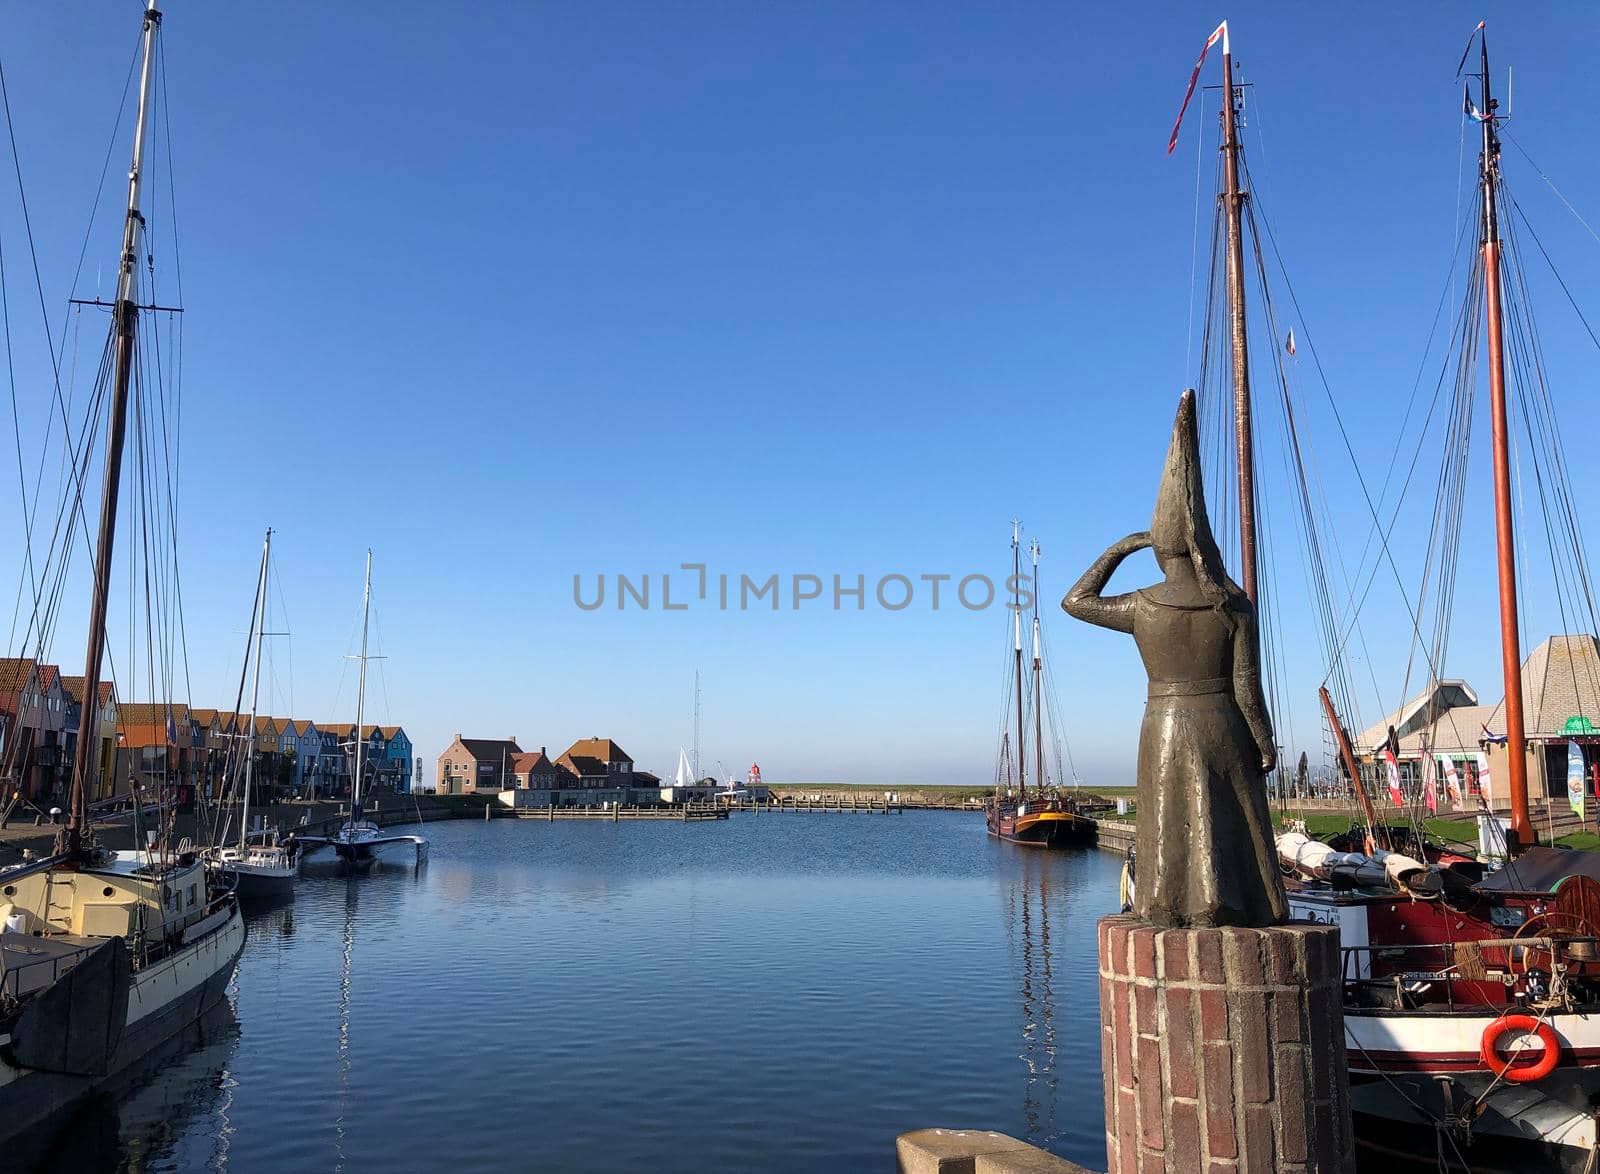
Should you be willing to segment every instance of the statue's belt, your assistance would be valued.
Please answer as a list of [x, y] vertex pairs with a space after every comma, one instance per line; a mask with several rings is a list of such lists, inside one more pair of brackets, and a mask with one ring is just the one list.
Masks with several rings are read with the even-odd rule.
[[1195, 680], [1164, 682], [1151, 680], [1148, 686], [1148, 697], [1152, 699], [1168, 697], [1199, 696], [1212, 694], [1231, 693], [1233, 688], [1233, 679], [1226, 677]]

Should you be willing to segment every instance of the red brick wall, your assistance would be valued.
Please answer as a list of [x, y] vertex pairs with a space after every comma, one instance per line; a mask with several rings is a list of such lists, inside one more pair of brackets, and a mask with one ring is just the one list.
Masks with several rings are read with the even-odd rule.
[[1338, 933], [1335, 927], [1294, 925], [1267, 929], [1157, 929], [1125, 916], [1103, 918], [1099, 926], [1100, 983], [1108, 1158], [1111, 1174], [1191, 1174], [1219, 1170], [1290, 1174], [1354, 1170], [1344, 1050]]

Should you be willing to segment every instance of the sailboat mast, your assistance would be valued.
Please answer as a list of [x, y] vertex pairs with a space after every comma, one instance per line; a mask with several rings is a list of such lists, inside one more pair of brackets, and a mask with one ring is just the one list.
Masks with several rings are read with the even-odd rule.
[[701, 698], [700, 685], [700, 676], [698, 668], [695, 673], [693, 725], [692, 738], [692, 751], [694, 778], [693, 783], [698, 786], [702, 777], [700, 771], [700, 702]]
[[1319, 686], [1319, 696], [1324, 712], [1337, 744], [1342, 761], [1349, 776], [1369, 829], [1375, 837], [1380, 838], [1382, 846], [1389, 847], [1387, 830], [1379, 831], [1380, 825], [1375, 807], [1362, 779], [1353, 746], [1343, 725], [1338, 716], [1327, 687]]
[[1041, 793], [1045, 786], [1042, 738], [1042, 658], [1040, 624], [1038, 599], [1039, 595], [1039, 583], [1038, 568], [1041, 550], [1036, 538], [1030, 545], [1033, 572], [1032, 581], [1033, 606], [1032, 633], [1033, 702], [1034, 706], [1036, 759], [1035, 766], [1036, 787]]
[[1227, 237], [1227, 287], [1231, 333], [1231, 352], [1237, 458], [1242, 587], [1252, 603], [1257, 602], [1257, 531], [1255, 511], [1253, 433], [1244, 279], [1245, 275], [1242, 232], [1242, 209], [1246, 194], [1241, 190], [1239, 162], [1240, 151], [1234, 94], [1233, 63], [1225, 24], [1223, 32], [1223, 104], [1224, 203]]
[[370, 547], [367, 552], [363, 604], [363, 620], [358, 679], [357, 720], [354, 734], [356, 746], [355, 774], [352, 793], [352, 820], [360, 818], [360, 805], [364, 758], [365, 742], [363, 733], [365, 682], [368, 657], [368, 625], [370, 609], [370, 589], [372, 556]]
[[113, 367], [102, 493], [94, 566], [94, 583], [88, 630], [80, 724], [73, 768], [69, 816], [63, 846], [69, 852], [79, 851], [86, 822], [86, 790], [97, 765], [99, 694], [126, 425], [128, 395], [138, 323], [137, 270], [143, 222], [139, 207], [154, 58], [154, 40], [162, 15], [149, 0], [143, 17], [140, 83], [129, 176], [128, 199], [113, 316], [114, 326]]
[[1502, 663], [1504, 680], [1509, 790], [1512, 824], [1518, 844], [1529, 845], [1537, 839], [1528, 811], [1526, 743], [1521, 682], [1521, 663], [1505, 376], [1497, 196], [1499, 145], [1495, 126], [1497, 102], [1492, 98], [1485, 32], [1480, 36], [1482, 93], [1480, 175], [1483, 209], [1481, 246], [1485, 278], [1486, 330], [1489, 376]]
[[[1013, 605], [1014, 621], [1014, 652], [1017, 736], [1016, 747], [1019, 794], [1026, 796], [1026, 778], [1023, 685], [1023, 658], [1020, 622], [1021, 609], [1019, 600]], [[1014, 594], [1020, 589], [1020, 523], [1014, 520], [1013, 547], [1014, 568], [1012, 581]]]
[[248, 843], [250, 797], [253, 784], [253, 770], [260, 677], [260, 668], [266, 618], [266, 596], [271, 534], [269, 527], [266, 532], [257, 591], [258, 609], [256, 644], [252, 677], [252, 701], [245, 755], [244, 793], [241, 814], [240, 849], [244, 850]]

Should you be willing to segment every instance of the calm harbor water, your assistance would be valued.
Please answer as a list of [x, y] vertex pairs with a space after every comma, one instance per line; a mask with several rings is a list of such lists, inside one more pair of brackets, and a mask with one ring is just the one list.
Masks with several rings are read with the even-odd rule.
[[430, 824], [431, 861], [419, 870], [395, 862], [356, 879], [309, 867], [293, 904], [252, 916], [228, 1015], [206, 1040], [130, 1090], [87, 1107], [61, 1134], [39, 1170], [232, 1171], [753, 1169], [794, 1171], [891, 1169], [895, 1134], [927, 1125], [997, 1128], [1101, 1169], [1104, 1165], [1093, 924], [1115, 904], [1118, 858], [1091, 850], [1044, 854], [987, 839], [981, 818], [964, 812], [895, 815], [743, 815], [718, 823], [463, 822]]

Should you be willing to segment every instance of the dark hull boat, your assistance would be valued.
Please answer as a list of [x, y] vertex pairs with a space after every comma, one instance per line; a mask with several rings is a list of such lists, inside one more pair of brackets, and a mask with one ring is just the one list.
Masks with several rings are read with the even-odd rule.
[[985, 813], [989, 834], [1010, 842], [1044, 848], [1088, 845], [1095, 843], [1097, 826], [1093, 819], [1075, 810], [1069, 801], [1035, 798], [1019, 804], [1010, 802], [992, 803]]
[[[52, 869], [16, 868], [0, 875], [11, 892], [6, 915], [26, 928], [0, 934], [0, 1003], [7, 1007], [0, 1018], [0, 1149], [21, 1133], [38, 1128], [190, 1028], [223, 1000], [245, 937], [243, 918], [230, 894], [202, 904], [205, 868], [191, 856], [170, 864], [147, 860], [142, 853], [122, 852], [93, 857], [72, 877], [92, 879], [94, 892], [116, 893], [116, 901], [95, 903], [77, 898], [78, 885], [68, 886], [70, 904], [51, 906], [45, 902]], [[115, 910], [127, 924], [119, 932], [64, 932], [56, 923], [86, 930], [105, 908]], [[177, 913], [162, 890], [195, 895], [193, 907]], [[136, 919], [145, 925], [145, 932], [133, 932]], [[44, 908], [54, 920], [32, 913]]]

